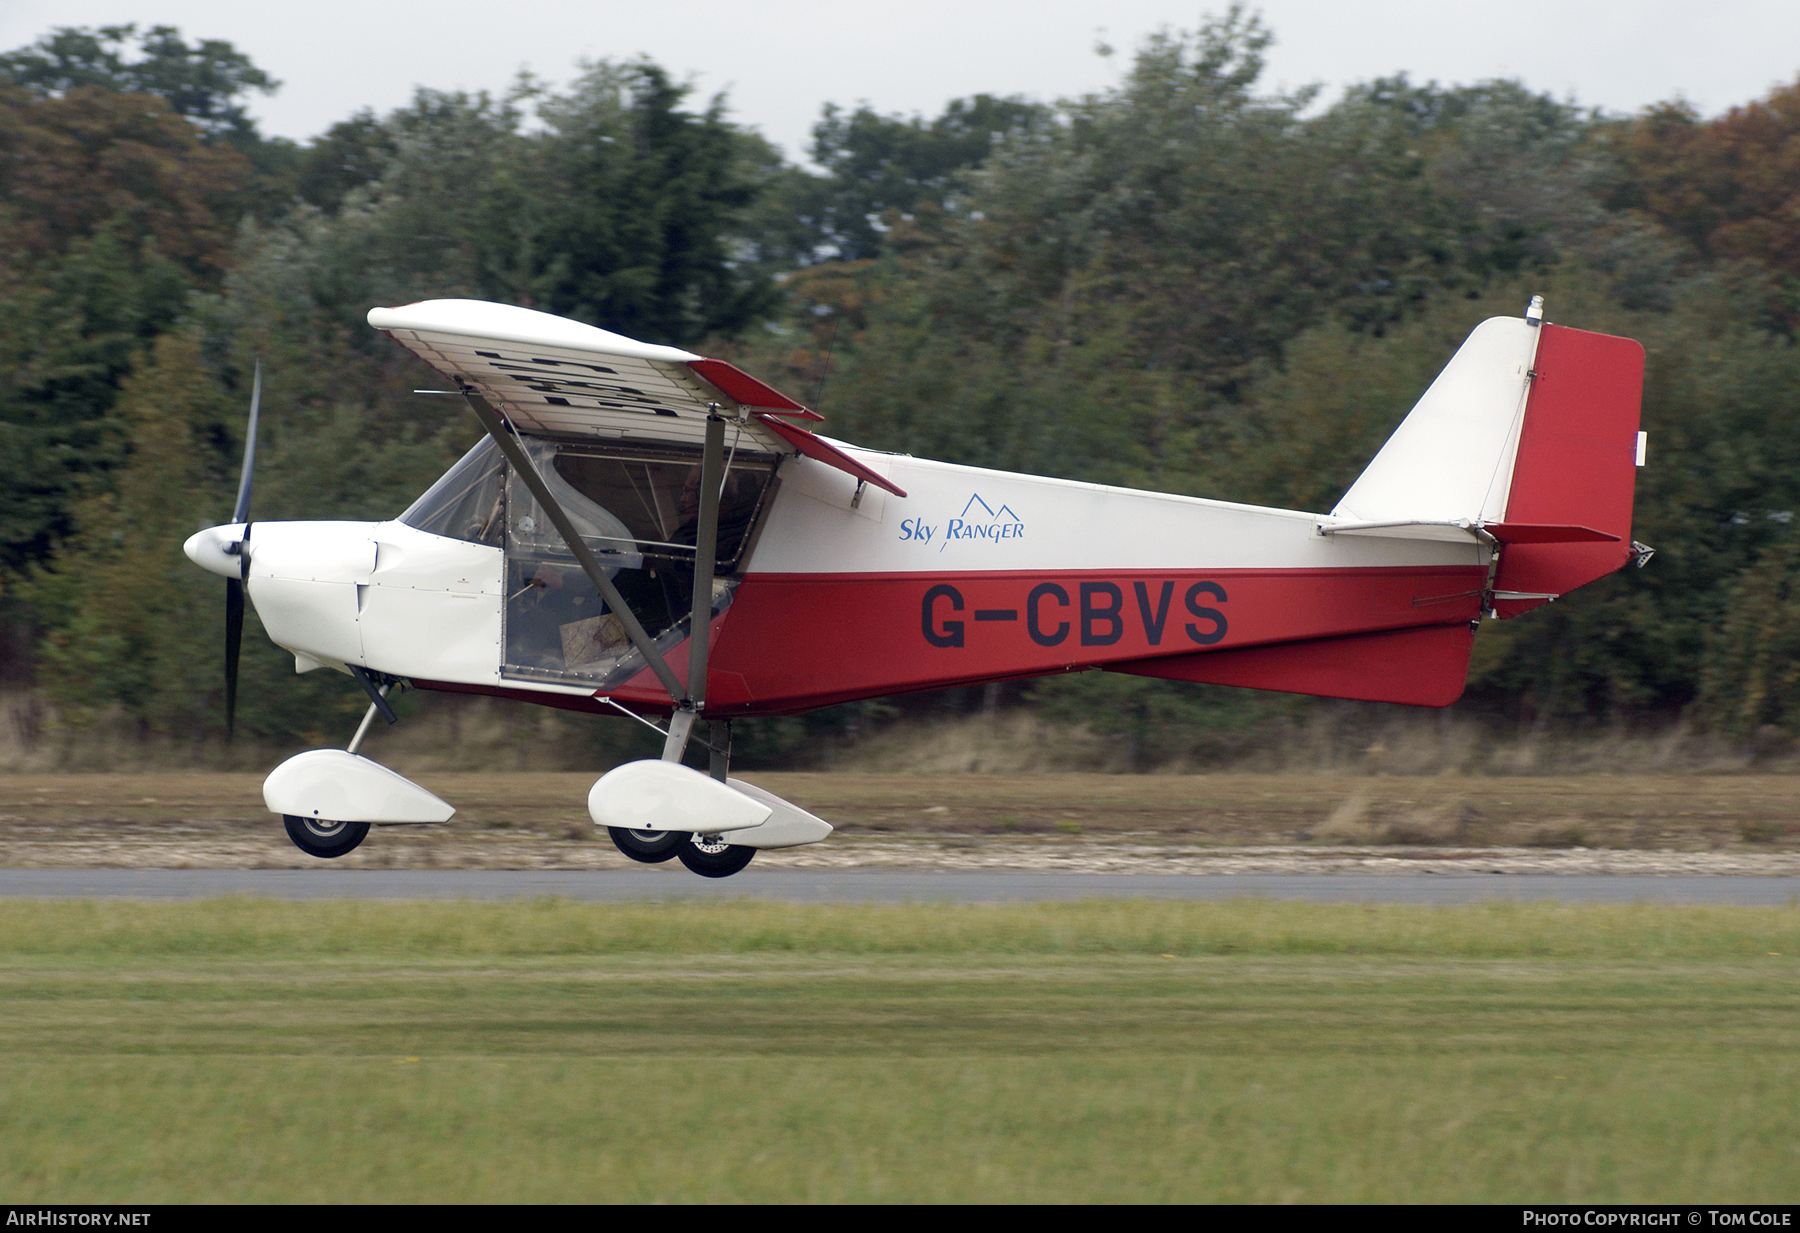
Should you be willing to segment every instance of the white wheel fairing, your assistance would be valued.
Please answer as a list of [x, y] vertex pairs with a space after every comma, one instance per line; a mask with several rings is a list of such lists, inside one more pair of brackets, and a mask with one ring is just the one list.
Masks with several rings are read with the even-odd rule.
[[272, 813], [300, 818], [383, 823], [430, 823], [447, 821], [455, 812], [453, 807], [399, 774], [366, 758], [340, 750], [312, 750], [290, 758], [275, 769], [264, 782], [264, 802]]
[[596, 825], [630, 831], [648, 830], [715, 833], [740, 831], [763, 823], [773, 813], [770, 806], [686, 766], [658, 760], [639, 760], [614, 768], [595, 783], [588, 797], [589, 812]]

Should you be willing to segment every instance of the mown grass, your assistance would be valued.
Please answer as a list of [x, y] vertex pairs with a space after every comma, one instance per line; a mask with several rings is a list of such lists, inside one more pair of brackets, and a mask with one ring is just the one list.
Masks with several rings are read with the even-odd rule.
[[868, 907], [753, 904], [292, 904], [239, 899], [162, 905], [90, 901], [0, 903], [0, 1192], [13, 1202], [783, 1200], [1792, 1202], [1800, 1163], [1800, 910], [1526, 904], [1434, 909], [1241, 902]]
[[1230, 955], [1383, 955], [1446, 958], [1726, 959], [1775, 951], [1800, 956], [1800, 905], [1749, 908], [1494, 902], [1450, 908], [1379, 905], [1344, 906], [1257, 899], [1212, 903], [1135, 900], [1019, 904], [803, 905], [745, 901], [591, 904], [552, 898], [520, 902], [293, 902], [226, 896], [200, 902], [150, 903], [120, 900], [0, 901], [0, 956], [122, 957], [141, 956], [421, 958], [425, 957], [779, 953], [873, 955]]

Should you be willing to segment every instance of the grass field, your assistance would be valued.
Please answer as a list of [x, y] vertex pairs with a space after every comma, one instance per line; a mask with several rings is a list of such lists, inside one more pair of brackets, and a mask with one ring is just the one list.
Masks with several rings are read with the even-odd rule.
[[299, 904], [227, 900], [163, 905], [81, 901], [0, 904], [0, 1191], [9, 1202], [358, 1201], [1338, 1201], [1793, 1202], [1800, 1185], [1800, 910], [1506, 905], [1445, 909], [1135, 902], [1021, 906], [807, 907], [767, 904]]

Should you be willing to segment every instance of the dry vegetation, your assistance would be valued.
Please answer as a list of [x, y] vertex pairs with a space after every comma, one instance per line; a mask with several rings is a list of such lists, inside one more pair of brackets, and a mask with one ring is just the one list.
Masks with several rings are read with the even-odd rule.
[[[1067, 772], [1181, 774], [1224, 772], [1426, 776], [1448, 774], [1494, 775], [1800, 774], [1800, 745], [1772, 730], [1744, 743], [1676, 724], [1634, 730], [1618, 727], [1570, 731], [1544, 726], [1498, 724], [1469, 712], [1292, 698], [1286, 711], [1242, 732], [1217, 732], [1204, 758], [1191, 754], [1135, 766], [1125, 739], [1101, 736], [1080, 725], [1047, 721], [1025, 706], [968, 714], [937, 713], [885, 721], [847, 722], [782, 757], [783, 769], [915, 774], [1035, 774]], [[394, 728], [376, 727], [364, 752], [410, 775], [434, 772], [597, 772], [628, 756], [655, 756], [631, 742], [644, 731], [622, 717], [593, 717], [484, 698], [412, 693], [401, 702], [406, 717]], [[36, 693], [0, 690], [0, 772], [267, 770], [297, 747], [242, 736], [230, 747], [214, 740], [180, 741], [149, 732], [114, 712], [74, 722]], [[348, 710], [319, 714], [309, 740], [324, 747], [348, 740], [362, 714], [362, 700], [346, 693]]]
[[[817, 771], [741, 771], [835, 824], [834, 860], [852, 860], [849, 847], [899, 849], [1008, 843], [1059, 851], [1156, 845], [1160, 854], [1277, 846], [1299, 850], [1615, 851], [1800, 855], [1800, 781], [1780, 755], [1762, 759], [1677, 730], [1643, 737], [1612, 732], [1573, 740], [1526, 732], [1502, 741], [1465, 716], [1347, 707], [1317, 709], [1280, 744], [1266, 743], [1224, 767], [1167, 766], [1153, 774], [1113, 774], [1116, 751], [1086, 731], [1047, 724], [1022, 711], [900, 723], [817, 750]], [[39, 717], [34, 731], [16, 706], [1, 742], [0, 865], [285, 866], [304, 863], [261, 805], [261, 776], [290, 751], [245, 742], [230, 751], [160, 746], [106, 725], [79, 731]], [[339, 865], [596, 868], [622, 863], [585, 815], [585, 795], [595, 776], [623, 756], [594, 742], [604, 722], [509, 704], [434, 698], [423, 712], [373, 737], [366, 751], [454, 803], [458, 816], [445, 827], [392, 828]]]
[[[1791, 861], [1800, 847], [1800, 778], [1773, 775], [1495, 777], [1216, 774], [1134, 776], [1083, 774], [929, 776], [845, 772], [759, 774], [754, 780], [832, 821], [839, 833], [817, 852], [847, 863], [940, 863], [964, 848], [987, 864], [1029, 864], [1032, 849], [1057, 854], [1058, 863], [1133, 854], [1171, 870], [1170, 857], [1279, 846], [1320, 855], [1354, 849], [1437, 856], [1494, 851], [1594, 849], [1757, 855]], [[294, 850], [261, 804], [260, 775], [241, 773], [136, 773], [127, 775], [0, 775], [0, 866], [287, 867], [318, 864]], [[593, 773], [437, 773], [419, 778], [460, 810], [442, 827], [391, 827], [336, 866], [404, 867], [598, 868], [627, 866], [586, 818], [585, 798]]]

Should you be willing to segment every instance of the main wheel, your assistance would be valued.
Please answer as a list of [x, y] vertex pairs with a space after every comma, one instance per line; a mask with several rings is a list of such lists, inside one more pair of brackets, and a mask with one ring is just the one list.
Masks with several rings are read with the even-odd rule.
[[619, 851], [634, 861], [652, 864], [665, 862], [676, 857], [678, 848], [689, 838], [688, 833], [677, 831], [634, 830], [617, 827], [607, 827], [609, 836]]
[[284, 825], [291, 840], [301, 850], [311, 856], [328, 859], [342, 856], [357, 847], [367, 835], [370, 824], [361, 822], [343, 822], [284, 815]]
[[744, 869], [750, 862], [757, 850], [753, 847], [730, 844], [720, 839], [684, 834], [683, 839], [692, 841], [680, 843], [675, 852], [683, 865], [692, 872], [704, 877], [721, 878], [730, 876]]

